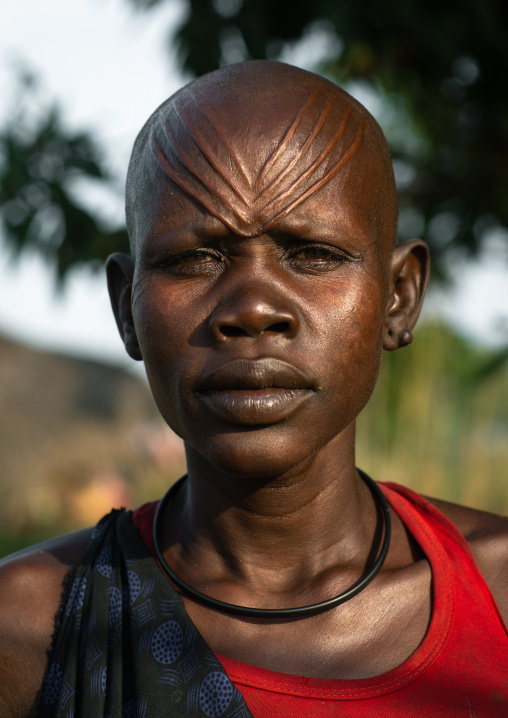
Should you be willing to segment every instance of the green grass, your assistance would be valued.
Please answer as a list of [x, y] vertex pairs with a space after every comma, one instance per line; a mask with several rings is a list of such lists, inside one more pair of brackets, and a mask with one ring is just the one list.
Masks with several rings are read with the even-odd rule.
[[506, 351], [487, 351], [469, 344], [443, 323], [427, 323], [416, 333], [413, 345], [401, 351], [385, 355], [377, 387], [369, 404], [358, 420], [357, 463], [376, 479], [406, 484], [421, 493], [500, 513], [508, 513], [508, 364]]

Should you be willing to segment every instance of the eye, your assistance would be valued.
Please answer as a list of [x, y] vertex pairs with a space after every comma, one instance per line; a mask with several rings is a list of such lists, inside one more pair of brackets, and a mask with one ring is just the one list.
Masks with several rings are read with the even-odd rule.
[[181, 275], [196, 275], [206, 273], [214, 272], [221, 268], [224, 258], [218, 253], [212, 250], [206, 249], [199, 249], [185, 252], [174, 255], [160, 263], [159, 268], [165, 270], [169, 270], [172, 274]]
[[210, 263], [221, 261], [220, 259], [204, 251], [194, 251], [196, 252], [191, 252], [177, 258], [173, 263], [183, 265], [201, 264]]
[[336, 268], [348, 260], [348, 257], [337, 249], [319, 245], [310, 244], [296, 248], [288, 254], [288, 261], [298, 269], [305, 270], [331, 270]]
[[300, 249], [293, 254], [291, 258], [297, 261], [315, 261], [319, 262], [328, 261], [335, 258], [331, 251], [318, 247], [306, 247]]

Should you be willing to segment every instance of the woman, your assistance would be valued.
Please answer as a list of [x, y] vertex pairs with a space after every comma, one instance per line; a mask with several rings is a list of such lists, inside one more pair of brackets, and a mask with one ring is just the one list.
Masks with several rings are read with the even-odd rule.
[[[95, 529], [59, 539], [6, 562], [2, 568], [1, 715], [39, 716], [276, 716], [289, 714], [318, 716], [505, 715], [508, 698], [508, 639], [502, 617], [508, 615], [506, 519], [423, 498], [396, 485], [378, 487], [355, 467], [355, 419], [369, 399], [377, 378], [382, 348], [392, 351], [410, 343], [428, 279], [428, 250], [421, 240], [395, 246], [397, 209], [390, 157], [381, 131], [367, 111], [334, 84], [309, 73], [279, 63], [249, 62], [219, 70], [185, 87], [154, 112], [136, 140], [128, 178], [126, 211], [133, 256], [115, 254], [108, 260], [108, 280], [117, 324], [130, 357], [144, 360], [152, 392], [163, 418], [185, 441], [189, 473], [159, 503], [108, 516]], [[49, 660], [45, 656], [66, 577]]]

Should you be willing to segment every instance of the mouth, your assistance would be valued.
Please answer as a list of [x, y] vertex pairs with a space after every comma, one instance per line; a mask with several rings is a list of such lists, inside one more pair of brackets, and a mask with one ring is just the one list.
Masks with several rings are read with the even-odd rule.
[[316, 382], [300, 370], [280, 360], [269, 358], [256, 360], [235, 360], [207, 373], [197, 384], [197, 393], [208, 408], [222, 419], [229, 423], [249, 425], [258, 425], [276, 423], [285, 419], [313, 395], [317, 388]]

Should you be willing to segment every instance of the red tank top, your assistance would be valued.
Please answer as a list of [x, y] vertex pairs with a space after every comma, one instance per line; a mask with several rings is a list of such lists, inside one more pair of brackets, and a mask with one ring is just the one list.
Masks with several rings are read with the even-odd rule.
[[[364, 718], [371, 715], [380, 718], [428, 716], [475, 718], [499, 718], [508, 716], [508, 633], [491, 593], [480, 573], [466, 541], [450, 521], [428, 501], [409, 489], [393, 484], [380, 484], [390, 504], [420, 546], [430, 563], [433, 581], [433, 605], [431, 622], [424, 640], [412, 656], [397, 668], [374, 678], [351, 680], [338, 680], [307, 678], [270, 671], [218, 656], [230, 678], [242, 694], [255, 718], [272, 718], [285, 716], [321, 718]], [[150, 549], [154, 552], [152, 534], [153, 518], [157, 503], [144, 505], [134, 513], [133, 520]]]

